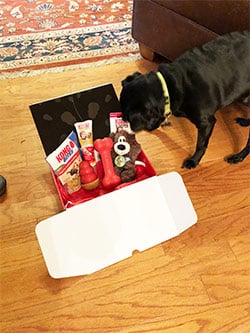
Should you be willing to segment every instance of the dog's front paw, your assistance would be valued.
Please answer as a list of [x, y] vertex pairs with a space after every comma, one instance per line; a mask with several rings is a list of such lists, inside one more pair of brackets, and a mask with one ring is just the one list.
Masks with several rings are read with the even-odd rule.
[[197, 162], [191, 158], [190, 158], [188, 159], [187, 159], [183, 162], [182, 167], [183, 168], [191, 169], [195, 168], [198, 164], [198, 162]]

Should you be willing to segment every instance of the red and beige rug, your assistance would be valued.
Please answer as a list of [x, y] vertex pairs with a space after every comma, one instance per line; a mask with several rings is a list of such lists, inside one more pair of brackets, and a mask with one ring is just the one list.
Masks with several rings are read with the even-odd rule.
[[131, 35], [131, 28], [133, 0], [68, 0], [64, 1], [52, 0], [45, 1], [35, 0], [24, 0], [22, 1], [0, 1], [0, 75], [6, 77], [25, 75], [34, 71], [63, 70], [69, 68], [96, 66], [102, 64], [134, 60], [140, 58], [138, 45]]

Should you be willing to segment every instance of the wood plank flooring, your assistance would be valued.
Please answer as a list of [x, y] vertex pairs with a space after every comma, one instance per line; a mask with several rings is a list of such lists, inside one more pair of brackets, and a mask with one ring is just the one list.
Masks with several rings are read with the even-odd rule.
[[68, 71], [14, 79], [0, 80], [0, 173], [8, 180], [8, 191], [0, 200], [0, 232], [1, 238], [0, 261], [0, 282], [1, 296], [0, 332], [5, 333], [58, 332], [111, 333], [202, 333], [219, 332], [250, 333], [250, 259], [249, 255], [250, 187], [250, 157], [238, 165], [230, 165], [223, 161], [225, 156], [238, 151], [244, 146], [248, 135], [248, 129], [239, 127], [234, 121], [235, 117], [248, 113], [249, 109], [231, 106], [217, 113], [217, 122], [206, 154], [197, 168], [193, 170], [181, 169], [182, 160], [194, 152], [197, 131], [187, 120], [173, 117], [171, 127], [163, 128], [151, 133], [138, 133], [137, 138], [158, 174], [178, 171], [182, 176], [198, 216], [198, 223], [177, 237], [91, 275], [57, 280], [51, 278], [48, 274], [34, 231], [38, 222], [61, 211], [60, 203], [29, 108], [30, 104], [72, 92], [111, 82], [119, 96], [122, 79], [135, 71], [145, 72], [156, 68], [156, 64], [141, 60], [136, 62], [116, 64], [93, 68]]

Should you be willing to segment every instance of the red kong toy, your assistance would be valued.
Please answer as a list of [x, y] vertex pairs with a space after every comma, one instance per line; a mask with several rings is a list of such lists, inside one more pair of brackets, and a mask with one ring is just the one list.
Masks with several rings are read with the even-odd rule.
[[106, 137], [102, 139], [96, 139], [94, 143], [95, 148], [99, 153], [101, 157], [102, 162], [104, 171], [104, 177], [102, 181], [104, 187], [107, 189], [113, 188], [121, 183], [121, 181], [120, 177], [116, 174], [114, 170], [113, 163], [111, 155], [111, 150], [113, 146], [113, 141], [110, 137]]
[[88, 161], [85, 160], [80, 163], [80, 180], [81, 178], [82, 187], [86, 190], [91, 190], [96, 188], [99, 184], [99, 179], [95, 173], [93, 167], [91, 166], [89, 161]]

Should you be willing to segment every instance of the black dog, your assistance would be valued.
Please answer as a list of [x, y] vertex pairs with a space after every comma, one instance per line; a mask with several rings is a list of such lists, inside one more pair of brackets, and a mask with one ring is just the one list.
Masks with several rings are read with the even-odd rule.
[[[127, 77], [122, 83], [123, 88], [120, 97], [120, 101], [124, 120], [130, 122], [132, 130], [136, 132], [142, 130], [151, 131], [159, 127], [171, 112], [175, 117], [187, 117], [198, 128], [198, 137], [195, 154], [184, 162], [182, 166], [189, 169], [196, 167], [205, 152], [216, 121], [215, 114], [217, 110], [237, 101], [250, 106], [250, 30], [242, 32], [233, 32], [219, 37], [203, 45], [185, 53], [170, 64], [160, 64], [157, 72], [150, 72], [144, 75], [137, 72]], [[248, 143], [241, 153], [231, 156], [226, 160], [230, 163], [237, 163], [245, 158], [249, 152], [249, 138]]]

